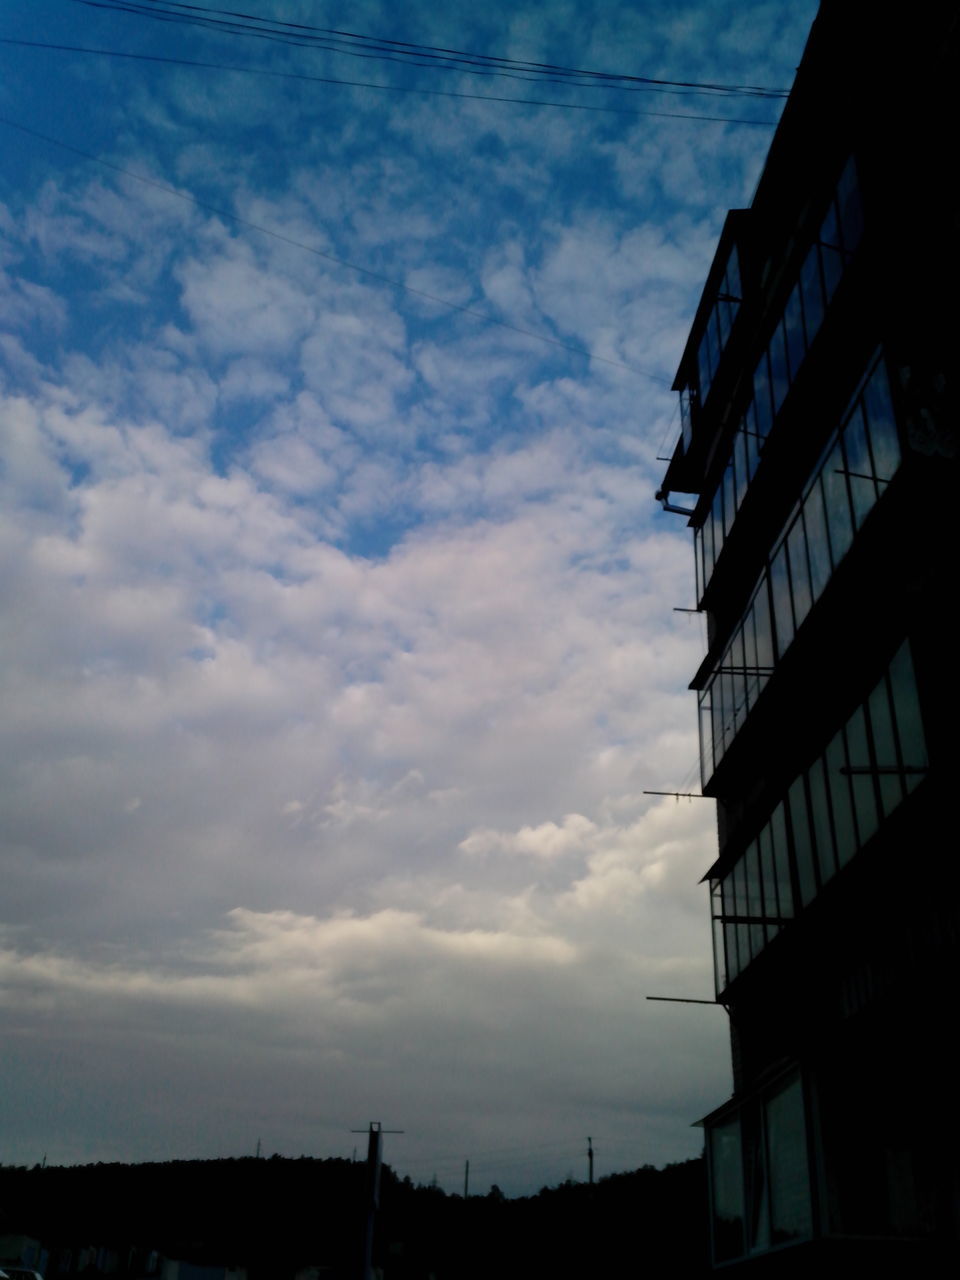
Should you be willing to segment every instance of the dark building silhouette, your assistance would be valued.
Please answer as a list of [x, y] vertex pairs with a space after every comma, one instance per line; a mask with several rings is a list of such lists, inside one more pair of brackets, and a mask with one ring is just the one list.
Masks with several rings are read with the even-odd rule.
[[750, 208], [729, 212], [678, 372], [683, 429], [658, 496], [668, 510], [687, 513], [694, 531], [698, 604], [708, 618], [708, 652], [692, 683], [699, 700], [703, 791], [717, 800], [719, 855], [709, 870], [718, 997], [730, 1015], [734, 1095], [706, 1117], [714, 1266], [756, 1276], [943, 1275], [956, 1268], [960, 1189], [957, 1168], [957, 802], [957, 629], [954, 617], [960, 519], [956, 374], [958, 343], [956, 141], [957, 6], [937, 2], [888, 7], [824, 0]]

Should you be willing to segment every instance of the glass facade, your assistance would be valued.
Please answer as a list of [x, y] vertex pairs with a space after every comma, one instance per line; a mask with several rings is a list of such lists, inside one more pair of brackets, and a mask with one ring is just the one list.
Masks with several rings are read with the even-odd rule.
[[[739, 424], [725, 470], [704, 523], [695, 532], [698, 601], [702, 597], [722, 547], [759, 464], [763, 443], [818, 331], [840, 279], [860, 240], [862, 217], [854, 160], [850, 157], [842, 173], [816, 240], [810, 246], [771, 338], [758, 363], [753, 376], [753, 398]], [[706, 333], [698, 353], [701, 402], [705, 401], [715, 367], [722, 345], [716, 342], [722, 328], [712, 317], [707, 330], [716, 334], [708, 342]]]
[[928, 762], [910, 646], [904, 641], [884, 675], [823, 750], [794, 781], [759, 833], [729, 870], [711, 882], [717, 994], [721, 994], [794, 916], [810, 904], [828, 881], [859, 851], [881, 824], [922, 780]]
[[725, 347], [738, 311], [742, 295], [738, 253], [735, 244], [731, 249], [720, 287], [710, 312], [698, 350], [698, 367], [700, 398], [702, 402], [706, 400], [721, 356]]
[[711, 1192], [713, 1259], [718, 1264], [808, 1238], [814, 1233], [805, 1106], [801, 1076], [795, 1071], [707, 1128]]
[[837, 434], [826, 451], [771, 552], [747, 610], [700, 695], [701, 771], [703, 785], [708, 782], [806, 617], [850, 547], [855, 536], [900, 465], [901, 452], [884, 363], [878, 358], [850, 407]]

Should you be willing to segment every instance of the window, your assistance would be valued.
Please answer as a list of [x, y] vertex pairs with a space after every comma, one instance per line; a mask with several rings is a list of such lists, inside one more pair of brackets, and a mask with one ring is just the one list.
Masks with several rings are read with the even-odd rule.
[[719, 1263], [812, 1237], [813, 1217], [805, 1105], [801, 1075], [797, 1070], [707, 1126], [714, 1263]]
[[741, 283], [737, 250], [735, 244], [731, 250], [713, 306], [708, 317], [698, 350], [698, 371], [701, 403], [707, 399], [723, 351], [726, 345], [738, 311], [741, 298]]
[[868, 843], [882, 823], [920, 782], [926, 770], [927, 754], [909, 644], [906, 640], [868, 696], [834, 735], [820, 755], [791, 783], [784, 799], [730, 869], [713, 882], [714, 944], [724, 946], [724, 955], [714, 960], [719, 996], [793, 916], [795, 896], [800, 911], [810, 905], [830, 879]]
[[[855, 164], [849, 159], [831, 199], [822, 226], [799, 271], [799, 275], [753, 375], [753, 398], [734, 436], [733, 453], [707, 517], [714, 533], [714, 544], [701, 580], [704, 590], [718, 555], [759, 463], [760, 450], [820, 328], [832, 295], [858, 244], [863, 226]], [[738, 309], [741, 290], [737, 250], [732, 248], [723, 281], [701, 339], [697, 357], [701, 404], [705, 403]], [[681, 392], [681, 410], [685, 447], [689, 444], [688, 388]], [[856, 472], [856, 465], [863, 462], [862, 452], [857, 451], [849, 464], [839, 463], [841, 473]], [[873, 462], [860, 468], [865, 475], [873, 464], [892, 473], [896, 465], [888, 466], [875, 455]], [[703, 527], [694, 533], [699, 545], [704, 536]], [[859, 450], [860, 442], [851, 437], [851, 449]], [[861, 501], [857, 490], [854, 504]], [[698, 546], [698, 559], [704, 559]]]
[[[845, 555], [866, 518], [884, 493], [900, 463], [900, 448], [884, 362], [878, 357], [847, 411], [836, 438], [806, 486], [801, 499], [774, 547], [743, 619], [700, 697], [713, 708], [713, 734], [702, 742], [701, 778], [706, 783], [732, 742], [774, 669]], [[756, 660], [739, 658], [742, 634], [756, 636]], [[720, 488], [714, 501], [726, 511], [733, 501], [733, 479]], [[731, 677], [738, 668], [743, 672], [739, 682]], [[732, 475], [735, 453], [726, 473]]]

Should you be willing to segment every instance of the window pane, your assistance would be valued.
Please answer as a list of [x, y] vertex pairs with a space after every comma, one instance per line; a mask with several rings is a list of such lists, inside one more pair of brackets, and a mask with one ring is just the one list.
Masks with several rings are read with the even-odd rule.
[[799, 283], [791, 293], [784, 312], [784, 329], [789, 367], [789, 374], [791, 381], [795, 379], [805, 354], [806, 348], [804, 336]]
[[837, 189], [837, 201], [839, 208], [844, 251], [849, 255], [856, 249], [862, 233], [863, 216], [855, 164], [852, 155], [848, 160], [840, 178]]
[[711, 712], [712, 732], [713, 764], [714, 770], [724, 755], [723, 718], [723, 711], [721, 697], [721, 682], [719, 678], [713, 682], [711, 689]]
[[733, 704], [733, 719], [734, 733], [738, 732], [744, 721], [746, 713], [746, 700], [745, 695], [746, 683], [744, 650], [742, 628], [738, 628], [725, 660], [731, 666], [731, 673]]
[[764, 948], [766, 939], [765, 932], [762, 922], [763, 912], [763, 893], [760, 872], [759, 850], [756, 842], [753, 842], [745, 852], [744, 857], [747, 903], [747, 914], [759, 922], [751, 927], [751, 950], [754, 957]]
[[807, 561], [803, 519], [801, 513], [796, 520], [788, 536], [788, 544], [792, 593], [796, 625], [799, 627], [810, 610], [812, 602], [809, 573]]
[[812, 1213], [804, 1111], [801, 1081], [798, 1076], [765, 1104], [770, 1195], [771, 1245], [809, 1237], [812, 1232]]
[[782, 657], [792, 640], [794, 632], [790, 587], [787, 567], [786, 546], [782, 545], [770, 568], [770, 580], [776, 629], [777, 652]]
[[760, 437], [765, 438], [769, 433], [772, 422], [772, 408], [769, 371], [767, 355], [765, 351], [758, 364], [754, 377], [754, 401], [756, 413], [756, 428]]
[[859, 707], [846, 725], [847, 745], [851, 774], [851, 782], [859, 841], [861, 846], [872, 836], [878, 825], [878, 815], [874, 782], [873, 765], [869, 752], [865, 718], [863, 708]]
[[715, 770], [713, 725], [709, 690], [701, 698], [699, 709], [699, 722], [701, 745], [701, 785], [705, 785]]
[[822, 474], [822, 479], [826, 513], [829, 531], [832, 557], [834, 568], [838, 565], [852, 543], [853, 531], [845, 472], [846, 468], [839, 442], [827, 458]]
[[756, 648], [754, 620], [752, 608], [747, 614], [743, 627], [744, 645], [746, 702], [749, 710], [755, 703], [761, 687], [759, 680], [758, 664]]
[[813, 600], [818, 599], [831, 575], [830, 552], [823, 498], [820, 481], [818, 478], [807, 496], [804, 506], [804, 518], [811, 576], [811, 588]]
[[779, 920], [780, 914], [771, 833], [768, 825], [763, 828], [758, 838], [761, 871], [764, 893], [764, 910], [768, 918], [767, 935], [769, 940], [779, 929], [779, 924], [771, 921]]
[[718, 354], [715, 321], [715, 316], [712, 311], [708, 318], [698, 351], [698, 362], [700, 377], [700, 393], [702, 401], [706, 401], [711, 387], [714, 374], [716, 370]]
[[862, 410], [859, 403], [843, 431], [843, 444], [856, 525], [858, 529], [876, 501], [877, 494], [872, 463], [870, 456]]
[[895, 473], [900, 463], [901, 456], [894, 412], [885, 367], [881, 360], [865, 388], [864, 402], [867, 415], [875, 468], [882, 494], [885, 484]]
[[719, 556], [723, 541], [722, 510], [722, 485], [712, 499], [709, 521], [709, 542], [711, 563], [712, 567]]
[[840, 241], [839, 231], [835, 209], [832, 202], [820, 231], [820, 245], [821, 265], [826, 297], [828, 301], [832, 298], [843, 272], [843, 260], [839, 245]]
[[856, 830], [854, 824], [849, 779], [843, 771], [847, 767], [843, 735], [840, 731], [828, 746], [826, 754], [827, 777], [834, 820], [837, 859], [840, 867], [844, 866], [857, 851]]
[[741, 964], [739, 953], [737, 925], [729, 919], [737, 914], [737, 907], [733, 875], [729, 872], [723, 881], [722, 890], [723, 913], [728, 922], [724, 926], [725, 951], [728, 979], [732, 981], [740, 972], [743, 967], [748, 961], [746, 956]]
[[721, 673], [719, 684], [721, 695], [722, 719], [722, 727], [724, 751], [728, 749], [733, 739], [734, 733], [734, 698], [733, 679], [730, 671]]
[[[901, 755], [905, 769], [920, 768], [927, 764], [927, 753], [917, 690], [909, 644], [905, 642], [894, 659], [889, 669], [896, 727], [900, 745]], [[904, 780], [908, 791], [912, 790], [922, 780], [923, 774], [907, 771]]]
[[904, 799], [903, 777], [899, 769], [893, 723], [886, 679], [884, 677], [870, 695], [868, 707], [878, 772], [877, 779], [881, 802], [884, 815], [889, 815]]
[[786, 834], [786, 821], [783, 803], [780, 803], [771, 816], [769, 827], [773, 843], [773, 854], [777, 880], [780, 911], [782, 918], [790, 918], [794, 915], [793, 904], [793, 893], [790, 872], [790, 865]]
[[742, 1133], [746, 1198], [748, 1214], [748, 1241], [751, 1252], [766, 1251], [770, 1246], [769, 1186], [767, 1166], [765, 1137], [761, 1113], [758, 1105], [744, 1107], [741, 1111], [741, 1129]]
[[743, 419], [741, 426], [745, 439], [748, 459], [748, 476], [752, 479], [760, 460], [760, 446], [762, 442], [759, 438], [757, 427], [755, 405], [751, 399]]
[[825, 883], [835, 874], [837, 867], [833, 836], [833, 830], [828, 798], [829, 794], [824, 769], [824, 761], [818, 758], [808, 772], [808, 792], [811, 806], [812, 830], [816, 847], [818, 869], [821, 885]]
[[742, 289], [737, 248], [734, 244], [731, 251], [726, 270], [726, 292], [733, 299], [742, 300]]
[[721, 475], [718, 487], [711, 504], [711, 511], [714, 529], [715, 552], [718, 559], [725, 537], [724, 504], [725, 500], [724, 487], [725, 472]]
[[736, 507], [733, 464], [732, 458], [728, 461], [723, 478], [724, 528], [725, 534], [728, 535], [735, 519]]
[[745, 496], [750, 476], [750, 467], [748, 455], [748, 444], [746, 435], [740, 429], [734, 437], [734, 459], [736, 486], [736, 501], [738, 510], [741, 505]]
[[786, 396], [789, 386], [789, 374], [783, 325], [781, 321], [775, 330], [768, 348], [770, 363], [770, 372], [773, 407], [774, 415], [778, 412]]
[[713, 927], [713, 941], [715, 976], [715, 991], [718, 996], [725, 988], [727, 984], [727, 969], [725, 957], [724, 934], [722, 918], [723, 911], [722, 892], [722, 885], [720, 881], [712, 881], [711, 886], [711, 908]]
[[719, 298], [715, 305], [715, 311], [719, 332], [719, 351], [722, 352], [726, 345], [730, 330], [733, 313], [729, 303]]
[[714, 1260], [720, 1262], [741, 1256], [744, 1252], [744, 1203], [742, 1150], [739, 1117], [735, 1117], [708, 1130], [710, 1158]]
[[774, 653], [768, 591], [768, 581], [765, 577], [754, 599], [753, 608], [757, 646], [757, 663], [760, 668], [761, 683], [765, 683], [770, 671], [763, 668], [773, 669], [774, 661]]
[[820, 273], [818, 248], [815, 244], [810, 250], [802, 266], [800, 282], [803, 298], [808, 346], [812, 344], [814, 337], [822, 322], [825, 305]]
[[[742, 857], [733, 870], [733, 885], [737, 898], [737, 914], [743, 918], [750, 914], [750, 903], [746, 894], [746, 864]], [[740, 963], [741, 969], [748, 965], [755, 955], [753, 948], [753, 932], [748, 924], [737, 924], [737, 948], [740, 952]]]
[[801, 775], [790, 788], [789, 797], [790, 812], [793, 835], [795, 864], [801, 905], [807, 907], [817, 894], [817, 887], [814, 864], [814, 852], [812, 844], [808, 816], [804, 780]]

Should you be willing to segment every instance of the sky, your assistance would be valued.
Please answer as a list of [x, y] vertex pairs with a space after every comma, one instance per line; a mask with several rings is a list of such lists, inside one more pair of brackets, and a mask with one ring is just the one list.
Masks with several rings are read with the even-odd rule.
[[663, 80], [789, 88], [816, 8], [811, 0], [408, 3], [245, 0], [246, 14], [380, 38], [378, 58], [185, 23], [78, 0], [0, 4], [0, 641], [3, 714], [0, 720], [0, 1163], [164, 1160], [253, 1154], [350, 1156], [371, 1119], [393, 1130], [384, 1154], [398, 1173], [457, 1192], [469, 1158], [472, 1190], [524, 1194], [586, 1172], [589, 1134], [599, 1175], [699, 1155], [698, 1119], [730, 1094], [727, 1029], [721, 1008], [647, 1001], [645, 996], [713, 997], [706, 872], [715, 855], [713, 803], [646, 793], [699, 790], [695, 701], [686, 688], [705, 650], [694, 594], [691, 532], [653, 499], [679, 427], [672, 381], [727, 208], [749, 204], [782, 102], [775, 98], [588, 86], [438, 67], [410, 45]]

